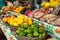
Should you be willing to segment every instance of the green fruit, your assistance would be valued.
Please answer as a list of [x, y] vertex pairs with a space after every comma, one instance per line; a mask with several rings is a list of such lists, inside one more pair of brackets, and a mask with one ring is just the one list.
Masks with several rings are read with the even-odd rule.
[[42, 37], [45, 37], [45, 34], [43, 32]]
[[32, 33], [32, 30], [31, 29], [27, 29], [27, 33]]
[[20, 28], [17, 28], [19, 29], [15, 32], [19, 34], [20, 32]]
[[20, 28], [21, 31], [24, 31], [24, 28]]
[[38, 28], [35, 27], [33, 31], [38, 31]]
[[40, 26], [39, 31], [40, 33], [44, 32], [44, 28], [41, 28]]
[[27, 34], [27, 37], [32, 37], [32, 34]]
[[39, 37], [45, 37], [46, 36], [46, 32], [42, 32], [44, 33], [39, 33]]
[[34, 24], [36, 28], [39, 28], [41, 26], [38, 24]]
[[16, 33], [19, 34], [21, 32], [17, 30]]
[[38, 29], [38, 28], [34, 26], [36, 25], [31, 25], [31, 28], [33, 31], [37, 31]]
[[25, 36], [27, 34], [24, 32], [20, 32], [20, 36]]
[[27, 33], [27, 30], [25, 30], [23, 31]]
[[26, 29], [27, 27], [28, 29], [28, 24], [25, 24], [25, 23], [20, 26]]
[[36, 25], [31, 25], [31, 28], [34, 28], [35, 26]]
[[39, 36], [40, 38], [45, 37], [45, 34], [39, 34]]
[[25, 29], [29, 28], [27, 27], [29, 26], [24, 26]]
[[31, 27], [35, 27], [34, 23], [32, 26], [31, 24]]
[[32, 30], [35, 26], [36, 25], [31, 25]]
[[36, 31], [33, 32], [34, 37], [36, 37], [40, 34]]
[[24, 24], [21, 24], [21, 27], [24, 27]]
[[39, 38], [42, 38], [42, 34], [39, 34]]

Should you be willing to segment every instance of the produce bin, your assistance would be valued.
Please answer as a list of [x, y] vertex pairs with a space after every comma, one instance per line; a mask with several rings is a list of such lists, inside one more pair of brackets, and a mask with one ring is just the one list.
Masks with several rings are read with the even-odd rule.
[[46, 37], [42, 38], [30, 38], [22, 36], [20, 36], [20, 40], [44, 40], [45, 38]]
[[[6, 33], [5, 35], [6, 35], [6, 37], [8, 37], [7, 39], [9, 39], [10, 37], [13, 37], [13, 39], [15, 39], [15, 40], [20, 40], [21, 39], [21, 40], [42, 40], [45, 39], [45, 37], [42, 38], [29, 38], [29, 37], [19, 36], [16, 34], [16, 31], [19, 27], [11, 26], [9, 24], [5, 23], [2, 20], [0, 24], [2, 24], [2, 27], [3, 27], [2, 29], [4, 33]], [[33, 20], [33, 17], [32, 20], [33, 20], [33, 23], [36, 23], [36, 21]], [[15, 37], [17, 35], [18, 38], [16, 39], [16, 37]], [[40, 22], [37, 22], [38, 23], [38, 26]], [[47, 34], [46, 35], [47, 36]], [[28, 17], [29, 18], [29, 17]], [[3, 18], [2, 19], [3, 19]], [[7, 32], [7, 33], [6, 32]]]
[[[34, 23], [36, 23], [42, 26], [43, 23], [44, 27], [49, 33], [53, 34], [53, 36], [57, 37], [59, 39], [60, 36], [59, 36], [59, 34], [55, 33], [55, 29], [60, 27], [56, 27], [49, 24], [45, 22], [42, 22], [36, 19], [32, 18], [34, 22]], [[9, 30], [10, 32], [8, 32], [8, 34], [12, 36], [13, 35], [14, 36], [15, 40], [18, 40], [15, 38], [16, 35], [14, 33], [13, 31], [15, 31], [17, 28], [15, 27], [15, 28], [14, 27], [13, 28], [11, 28], [12, 31], [12, 34], [9, 28], [9, 25], [5, 24], [1, 20], [2, 23], [1, 24], [5, 25], [5, 28], [7, 26], [7, 30]], [[19, 37], [19, 40], [20, 40], [20, 37], [22, 38], [25, 38], [26, 40], [29, 39], [29, 40], [35, 39], [35, 38], [32, 38], [32, 39], [25, 37], [20, 36], [20, 37], [18, 36]], [[10, 12], [11, 14], [12, 12]], [[9, 37], [7, 36], [9, 38], [10, 36]], [[39, 39], [39, 38], [36, 38]], [[50, 29], [50, 28], [52, 28]], [[13, 13], [14, 13], [14, 12]], [[18, 16], [18, 15], [17, 15]], [[2, 26], [3, 27], [3, 26]], [[6, 34], [7, 34], [7, 33]], [[55, 34], [54, 33], [55, 33]], [[13, 35], [14, 34], [14, 35]], [[14, 35], [15, 35], [15, 36]], [[22, 40], [23, 40], [23, 39]]]

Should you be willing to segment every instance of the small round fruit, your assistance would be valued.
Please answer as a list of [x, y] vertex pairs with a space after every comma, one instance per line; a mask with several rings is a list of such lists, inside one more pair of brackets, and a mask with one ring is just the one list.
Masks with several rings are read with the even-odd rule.
[[33, 34], [34, 36], [35, 37], [36, 37], [40, 34], [36, 31], [35, 30]]
[[32, 36], [32, 34], [26, 34], [28, 35], [26, 36], [31, 38]]
[[8, 19], [5, 17], [4, 19], [3, 17], [3, 22], [7, 22]]

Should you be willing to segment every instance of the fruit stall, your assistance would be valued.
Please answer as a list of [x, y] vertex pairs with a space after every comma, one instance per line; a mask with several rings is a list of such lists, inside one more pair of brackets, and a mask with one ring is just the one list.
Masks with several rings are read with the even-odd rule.
[[[57, 1], [51, 0], [48, 2], [45, 1], [40, 4], [41, 8], [37, 9], [32, 10], [34, 11], [26, 10], [23, 15], [21, 12], [23, 12], [23, 9], [27, 7], [20, 6], [16, 7], [18, 6], [4, 6], [0, 11], [0, 27], [6, 37], [7, 40], [56, 40], [60, 40], [60, 13], [59, 15], [60, 11], [60, 0], [55, 0]], [[32, 8], [31, 7], [31, 9], [32, 9]], [[51, 39], [49, 39], [49, 38], [50, 38]]]

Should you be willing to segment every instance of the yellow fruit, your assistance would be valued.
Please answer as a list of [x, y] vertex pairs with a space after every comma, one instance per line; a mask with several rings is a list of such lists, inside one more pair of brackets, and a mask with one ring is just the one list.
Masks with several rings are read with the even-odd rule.
[[15, 12], [16, 12], [16, 10], [12, 10]]
[[21, 25], [23, 23], [23, 19], [19, 19], [17, 22], [17, 24]]
[[26, 24], [28, 23], [24, 23], [22, 24]]
[[55, 6], [59, 5], [59, 2], [55, 1], [50, 3], [52, 4], [50, 6], [56, 7]]
[[11, 17], [7, 17], [8, 21]]
[[3, 22], [7, 22], [9, 20], [6, 18], [7, 17], [3, 18]]
[[14, 22], [17, 22], [18, 20], [18, 18], [16, 18], [15, 17]]
[[46, 4], [45, 2], [45, 7], [49, 7], [50, 5], [50, 3], [48, 1]]
[[32, 21], [28, 21], [28, 25], [32, 25]]
[[12, 25], [13, 25], [14, 22], [12, 21], [11, 20], [9, 24]]
[[41, 6], [46, 6], [44, 5], [48, 2], [43, 2], [42, 1]]
[[59, 2], [60, 2], [60, 0], [55, 0]]
[[18, 13], [21, 11], [16, 11]]
[[28, 25], [32, 25], [33, 23], [31, 18], [28, 18]]
[[8, 24], [11, 18], [9, 17], [7, 17], [8, 20], [7, 22]]
[[13, 23], [13, 26], [20, 26], [16, 23]]
[[24, 18], [24, 23], [27, 23], [27, 18]]
[[10, 18], [12, 19], [9, 19], [8, 23], [10, 24], [11, 22], [13, 25], [14, 19]]
[[20, 6], [19, 5], [19, 9], [21, 10], [25, 7]]
[[21, 14], [17, 16], [19, 17], [17, 18], [19, 18], [23, 19], [24, 17], [25, 16]]
[[27, 16], [24, 16], [24, 17], [23, 21], [24, 19], [24, 23], [27, 23], [28, 21]]
[[19, 10], [19, 8], [16, 8], [16, 10]]
[[12, 19], [13, 17], [13, 19], [17, 17], [13, 16], [11, 16]]
[[25, 7], [20, 6], [19, 9], [19, 11], [23, 11], [21, 10]]
[[56, 0], [50, 0], [50, 2], [54, 2]]
[[60, 3], [59, 4], [60, 6]]

